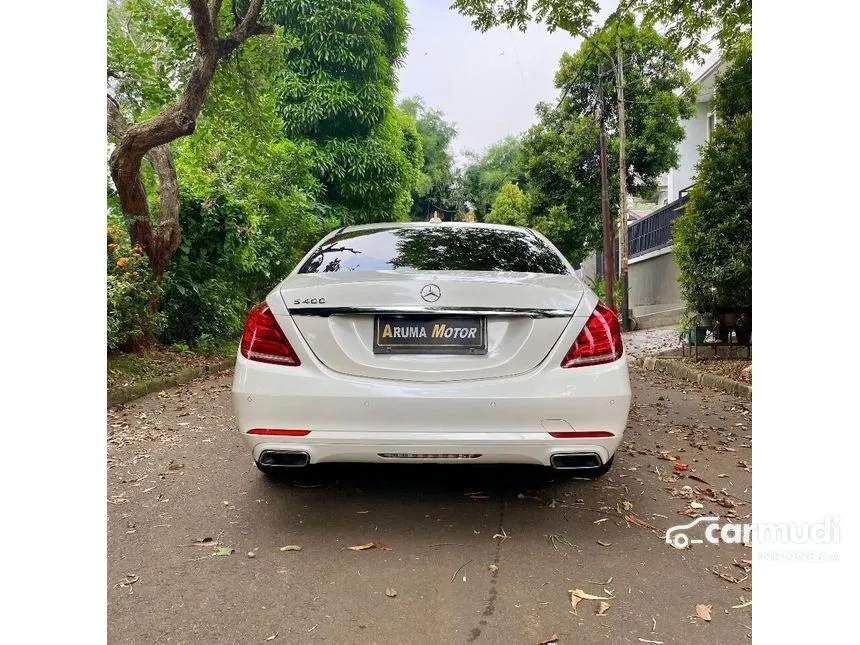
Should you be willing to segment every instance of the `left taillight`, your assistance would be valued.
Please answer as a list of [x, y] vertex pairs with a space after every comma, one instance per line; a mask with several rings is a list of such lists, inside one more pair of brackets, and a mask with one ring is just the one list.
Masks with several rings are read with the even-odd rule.
[[603, 364], [612, 362], [622, 357], [623, 347], [618, 319], [613, 311], [599, 302], [561, 363], [562, 368]]
[[274, 317], [265, 301], [251, 308], [244, 327], [240, 348], [241, 354], [250, 360], [267, 363], [289, 366], [300, 366], [301, 362]]

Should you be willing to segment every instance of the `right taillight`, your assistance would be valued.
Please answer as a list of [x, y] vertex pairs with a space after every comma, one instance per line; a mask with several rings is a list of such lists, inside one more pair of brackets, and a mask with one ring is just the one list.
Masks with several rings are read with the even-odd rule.
[[301, 362], [274, 317], [266, 302], [262, 302], [251, 309], [244, 328], [240, 348], [241, 354], [250, 360], [268, 363], [291, 366], [300, 366]]
[[612, 362], [622, 357], [623, 349], [619, 323], [614, 312], [599, 302], [585, 325], [582, 329], [561, 363], [561, 368], [602, 364]]

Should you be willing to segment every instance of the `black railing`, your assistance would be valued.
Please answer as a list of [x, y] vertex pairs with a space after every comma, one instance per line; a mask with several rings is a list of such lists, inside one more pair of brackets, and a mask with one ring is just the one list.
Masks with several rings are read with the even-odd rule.
[[629, 225], [628, 232], [628, 258], [633, 258], [671, 245], [671, 229], [672, 223], [683, 211], [685, 206], [689, 199], [688, 194], [684, 193], [679, 199], [666, 205], [645, 217]]
[[[681, 192], [681, 197], [628, 226], [628, 260], [648, 253], [668, 247], [672, 244], [671, 228], [674, 221], [683, 211], [689, 199], [686, 190]], [[597, 252], [596, 257], [596, 278], [603, 278], [603, 260], [602, 252]], [[616, 275], [620, 274], [619, 241], [616, 236], [614, 244]]]

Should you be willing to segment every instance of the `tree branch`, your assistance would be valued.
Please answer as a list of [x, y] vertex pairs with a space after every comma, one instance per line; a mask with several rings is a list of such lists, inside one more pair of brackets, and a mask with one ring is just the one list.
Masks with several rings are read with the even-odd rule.
[[216, 27], [209, 10], [206, 0], [189, 0], [188, 2], [195, 34], [196, 46], [198, 53], [202, 53], [207, 52], [216, 47], [218, 38]]
[[274, 33], [274, 28], [270, 25], [262, 25], [257, 22], [262, 6], [264, 0], [251, 0], [248, 10], [242, 20], [230, 34], [224, 38], [220, 39], [218, 45], [219, 57], [223, 57], [229, 54], [233, 51], [245, 40], [253, 35], [270, 34]]
[[123, 136], [128, 127], [124, 118], [119, 109], [118, 103], [109, 95], [107, 97], [107, 129], [108, 133], [118, 138]]

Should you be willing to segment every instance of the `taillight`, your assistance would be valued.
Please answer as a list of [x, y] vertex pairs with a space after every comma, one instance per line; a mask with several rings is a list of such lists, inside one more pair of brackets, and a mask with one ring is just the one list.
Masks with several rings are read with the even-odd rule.
[[619, 323], [614, 312], [599, 302], [588, 320], [564, 358], [561, 364], [563, 368], [609, 363], [619, 359], [622, 355], [623, 349]]
[[245, 324], [240, 347], [241, 354], [250, 360], [268, 363], [298, 367], [301, 363], [270, 310], [266, 302], [262, 302], [251, 309]]

